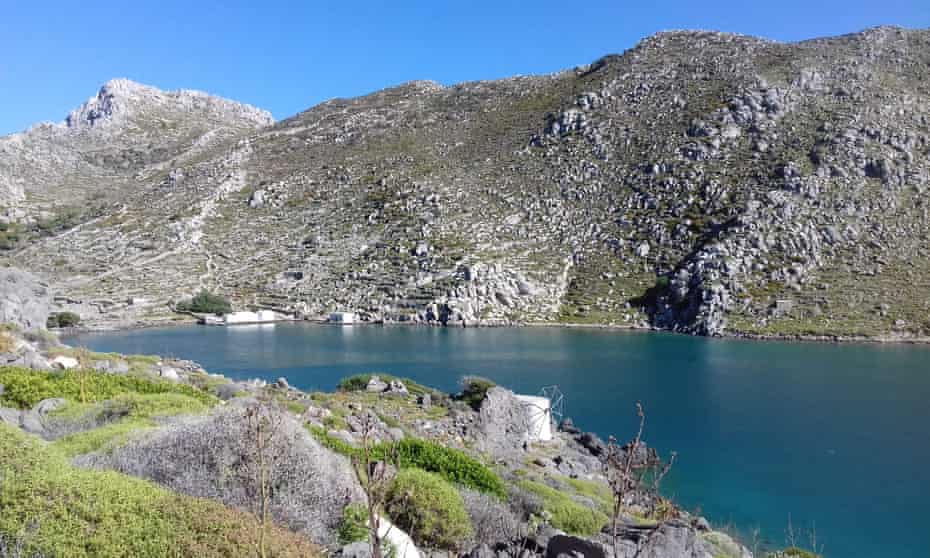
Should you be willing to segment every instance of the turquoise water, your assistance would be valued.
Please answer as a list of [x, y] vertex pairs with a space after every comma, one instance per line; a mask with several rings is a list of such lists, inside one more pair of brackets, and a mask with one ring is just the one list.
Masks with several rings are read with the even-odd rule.
[[185, 327], [82, 335], [65, 341], [100, 351], [161, 354], [196, 360], [208, 369], [236, 378], [285, 378], [302, 389], [332, 390], [341, 376], [364, 371], [387, 371], [451, 392], [463, 374], [482, 374], [520, 392], [534, 393], [545, 385], [558, 384], [566, 398], [565, 410], [582, 428], [626, 439], [634, 430], [633, 402], [641, 399], [647, 412], [646, 440], [664, 452], [678, 450], [678, 461], [664, 486], [667, 493], [688, 509], [697, 509], [717, 525], [730, 525], [745, 534], [758, 526], [763, 541], [783, 546], [789, 517], [795, 529], [806, 531], [798, 540], [807, 544], [811, 529], [830, 558], [929, 558], [930, 546], [930, 347], [759, 342], [697, 338], [667, 334], [543, 328], [503, 329], [455, 329], [363, 326], [347, 327], [280, 324], [275, 326]]

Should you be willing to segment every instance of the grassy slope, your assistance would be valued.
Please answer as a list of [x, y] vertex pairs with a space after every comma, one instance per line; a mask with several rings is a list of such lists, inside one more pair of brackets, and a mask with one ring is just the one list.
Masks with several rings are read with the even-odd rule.
[[[29, 549], [55, 556], [86, 557], [239, 556], [251, 554], [260, 526], [253, 516], [211, 501], [181, 496], [147, 482], [116, 473], [81, 470], [71, 466], [63, 455], [42, 442], [5, 425], [0, 425], [0, 532], [22, 538]], [[271, 556], [313, 556], [319, 553], [314, 546], [297, 535], [274, 527], [274, 533], [269, 537]]]

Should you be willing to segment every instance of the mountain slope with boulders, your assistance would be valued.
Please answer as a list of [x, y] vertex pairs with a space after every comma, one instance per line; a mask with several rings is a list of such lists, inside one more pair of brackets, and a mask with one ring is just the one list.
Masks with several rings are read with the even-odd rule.
[[49, 125], [0, 140], [0, 194], [8, 215], [1, 240], [6, 264], [38, 273], [58, 295], [58, 306], [79, 312], [86, 323], [125, 324], [170, 316], [170, 303], [204, 290], [229, 297], [237, 308], [270, 308], [312, 318], [342, 309], [371, 321], [485, 325], [546, 322], [648, 326], [705, 335], [836, 336], [914, 339], [930, 335], [930, 215], [925, 197], [930, 181], [930, 31], [881, 27], [851, 35], [787, 44], [731, 34], [687, 31], [658, 33], [625, 52], [558, 74], [454, 85], [413, 82], [354, 99], [336, 99], [274, 124], [262, 111], [200, 94], [162, 92], [122, 80], [111, 83], [61, 125]]

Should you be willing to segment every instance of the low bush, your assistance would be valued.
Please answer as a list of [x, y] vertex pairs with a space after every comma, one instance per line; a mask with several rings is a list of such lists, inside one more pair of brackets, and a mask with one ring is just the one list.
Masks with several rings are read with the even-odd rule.
[[438, 474], [447, 480], [475, 490], [491, 494], [502, 499], [506, 498], [506, 488], [499, 476], [482, 463], [459, 450], [447, 447], [437, 443], [421, 439], [408, 437], [396, 443], [397, 450], [401, 467], [415, 467]]
[[488, 390], [496, 386], [494, 382], [488, 379], [476, 376], [466, 376], [462, 381], [462, 391], [457, 398], [467, 404], [476, 411], [480, 409], [481, 405], [485, 398]]
[[493, 548], [498, 543], [506, 543], [520, 539], [522, 535], [526, 533], [517, 517], [508, 505], [487, 494], [468, 489], [460, 490], [464, 504], [473, 526], [474, 534], [470, 546], [481, 543], [489, 544]]
[[[500, 499], [505, 499], [507, 495], [506, 486], [497, 474], [479, 461], [456, 449], [446, 447], [438, 443], [422, 439], [409, 437], [394, 443], [385, 442], [373, 445], [370, 449], [371, 458], [375, 460], [385, 460], [395, 452], [399, 461], [398, 465], [403, 468], [417, 468], [440, 475], [446, 480], [478, 491], [490, 494]], [[330, 434], [323, 427], [309, 426], [310, 431], [321, 444], [331, 450], [350, 457], [361, 457], [361, 449], [346, 442]]]
[[521, 480], [518, 484], [521, 488], [539, 496], [542, 500], [544, 510], [549, 516], [549, 520], [553, 527], [563, 530], [571, 534], [583, 536], [592, 536], [600, 532], [608, 521], [607, 515], [597, 510], [586, 507], [573, 500], [568, 495], [540, 482], [525, 480]]
[[[362, 501], [364, 495], [347, 461], [321, 448], [291, 415], [273, 406], [253, 406], [245, 409], [228, 406], [203, 417], [175, 422], [132, 439], [106, 452], [97, 452], [77, 457], [74, 464], [94, 469], [110, 469], [135, 477], [153, 480], [165, 487], [188, 496], [211, 498], [233, 507], [258, 512], [260, 499], [259, 491], [260, 455], [266, 460], [269, 491], [268, 511], [277, 523], [291, 528], [322, 544], [334, 544], [346, 501]], [[257, 449], [257, 432], [250, 417], [254, 411], [267, 418], [263, 450]]]
[[176, 303], [176, 310], [183, 312], [189, 312], [211, 314], [226, 314], [231, 312], [232, 308], [229, 300], [222, 296], [213, 294], [204, 290], [188, 300], [183, 301]]
[[414, 468], [400, 470], [389, 487], [386, 509], [389, 517], [418, 543], [430, 547], [452, 550], [458, 550], [459, 545], [472, 536], [472, 526], [464, 505], [462, 498], [453, 486], [438, 475]]
[[[11, 427], [0, 424], [0, 498], [0, 534], [8, 536], [27, 535], [22, 538], [26, 557], [36, 554], [85, 558], [195, 556], [208, 558], [252, 555], [260, 528], [259, 522], [251, 515], [209, 500], [187, 497], [159, 487], [149, 482], [116, 473], [86, 470], [71, 466], [64, 457], [38, 440]], [[267, 541], [269, 556], [284, 557], [321, 556], [319, 549], [301, 536], [273, 525]]]
[[51, 313], [47, 319], [46, 327], [50, 329], [72, 327], [79, 325], [80, 321], [80, 316], [74, 312], [67, 312]]
[[0, 404], [22, 408], [30, 408], [43, 399], [60, 397], [74, 401], [82, 400], [82, 395], [90, 402], [108, 400], [124, 394], [151, 394], [174, 393], [187, 396], [206, 404], [217, 402], [215, 397], [188, 385], [134, 376], [110, 374], [86, 371], [40, 372], [18, 367], [0, 367], [0, 382], [5, 388], [0, 397]]

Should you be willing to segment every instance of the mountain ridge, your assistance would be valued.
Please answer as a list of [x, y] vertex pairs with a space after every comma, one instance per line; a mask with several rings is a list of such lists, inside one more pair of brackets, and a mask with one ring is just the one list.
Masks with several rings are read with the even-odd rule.
[[[240, 307], [266, 307], [314, 318], [340, 308], [377, 321], [481, 325], [546, 322], [651, 326], [697, 334], [893, 336], [913, 339], [930, 333], [925, 271], [930, 270], [927, 209], [921, 198], [929, 179], [926, 75], [930, 72], [930, 32], [880, 26], [855, 34], [790, 43], [705, 31], [657, 33], [623, 53], [554, 74], [442, 85], [418, 80], [352, 99], [332, 99], [272, 125], [231, 117], [233, 130], [197, 148], [188, 134], [154, 162], [143, 160], [131, 184], [103, 178], [111, 195], [99, 214], [7, 252], [8, 263], [43, 273], [90, 322], [145, 321], [169, 314], [168, 303], [204, 288], [228, 295]], [[0, 172], [12, 158], [0, 147]], [[135, 308], [128, 299], [148, 299], [150, 305]]]

